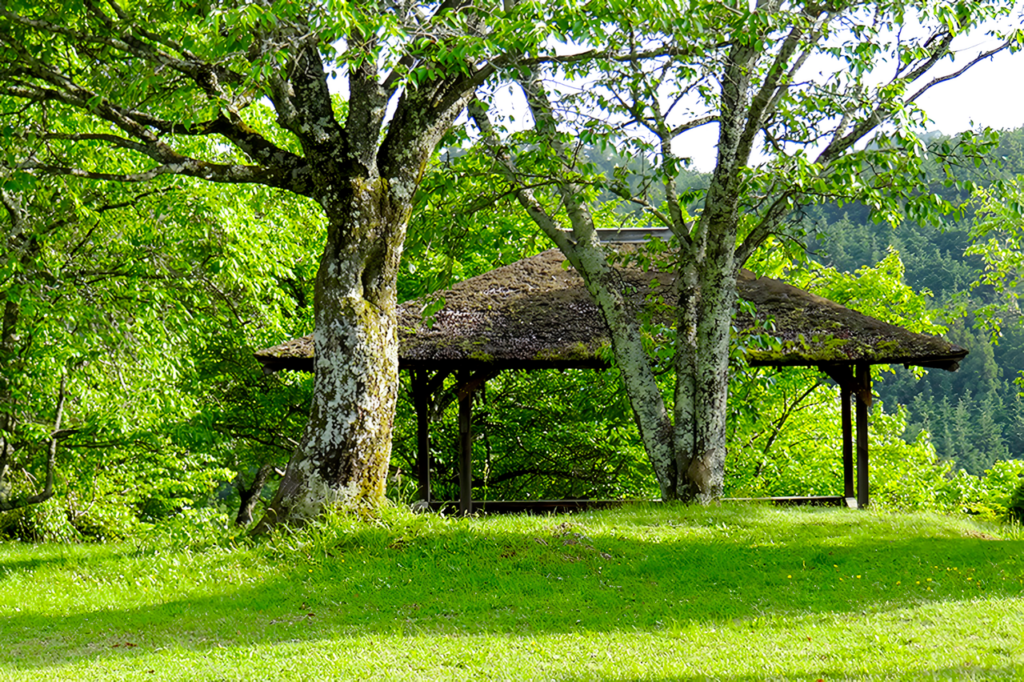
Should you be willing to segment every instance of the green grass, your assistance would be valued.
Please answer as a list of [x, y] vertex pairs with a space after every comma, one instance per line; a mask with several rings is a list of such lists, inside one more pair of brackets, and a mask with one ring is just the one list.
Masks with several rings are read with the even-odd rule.
[[82, 546], [0, 544], [0, 680], [77, 679], [511, 679], [837, 680], [846, 679], [1024, 679], [1024, 542], [1018, 529], [935, 515], [730, 505], [708, 508], [665, 505], [552, 517], [498, 517], [458, 520], [391, 512], [376, 526], [338, 519], [311, 530], [265, 542], [198, 546], [158, 538], [114, 545]]

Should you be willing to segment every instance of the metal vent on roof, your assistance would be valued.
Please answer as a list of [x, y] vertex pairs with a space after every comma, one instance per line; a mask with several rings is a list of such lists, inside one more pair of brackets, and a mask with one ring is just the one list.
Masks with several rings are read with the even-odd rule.
[[[603, 243], [617, 243], [621, 244], [636, 243], [642, 243], [654, 239], [659, 239], [663, 241], [669, 241], [673, 235], [668, 228], [645, 227], [645, 228], [601, 229], [596, 229], [599, 239]], [[570, 236], [570, 232], [566, 231]]]

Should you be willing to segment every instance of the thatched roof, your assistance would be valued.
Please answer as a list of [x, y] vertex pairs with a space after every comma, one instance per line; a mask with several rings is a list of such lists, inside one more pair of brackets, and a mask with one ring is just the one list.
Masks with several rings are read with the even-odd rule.
[[[429, 325], [422, 317], [427, 301], [420, 299], [399, 306], [400, 364], [403, 368], [481, 367], [508, 368], [577, 367], [605, 366], [600, 351], [610, 344], [607, 330], [579, 275], [568, 265], [560, 251], [551, 250], [467, 280], [435, 295], [445, 301]], [[751, 352], [751, 365], [769, 365], [906, 364], [955, 370], [967, 351], [934, 336], [919, 334], [874, 319], [792, 286], [744, 271], [739, 279], [739, 296], [755, 304], [758, 319], [772, 318], [781, 349]], [[255, 353], [267, 371], [289, 368], [312, 371], [313, 345], [311, 335]], [[638, 289], [637, 306], [650, 289], [652, 276], [639, 270], [627, 270], [625, 275]], [[737, 320], [739, 327], [750, 327], [752, 319], [741, 315]], [[658, 276], [663, 286], [670, 282], [669, 275]]]

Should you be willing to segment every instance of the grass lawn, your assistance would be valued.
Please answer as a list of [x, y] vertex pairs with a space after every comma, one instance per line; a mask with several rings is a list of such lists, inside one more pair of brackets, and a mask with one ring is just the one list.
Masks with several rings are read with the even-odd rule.
[[717, 507], [639, 506], [567, 516], [449, 519], [391, 511], [375, 526], [339, 519], [310, 530], [260, 543], [188, 544], [162, 536], [115, 544], [89, 546], [0, 544], [0, 680], [458, 679], [663, 680], [1024, 679], [1024, 539], [1019, 529], [937, 515], [827, 509], [789, 509], [737, 504]]

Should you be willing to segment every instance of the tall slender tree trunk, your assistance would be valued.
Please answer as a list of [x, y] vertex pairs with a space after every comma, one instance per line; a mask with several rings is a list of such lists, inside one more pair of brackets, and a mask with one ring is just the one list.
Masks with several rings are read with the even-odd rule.
[[688, 262], [678, 268], [676, 282], [677, 330], [674, 364], [675, 381], [673, 418], [674, 424], [674, 462], [676, 469], [676, 486], [671, 499], [690, 500], [696, 498], [700, 490], [689, 474], [689, 468], [694, 459], [695, 452], [697, 377], [697, 330], [699, 318], [700, 292], [696, 269]]
[[598, 306], [609, 330], [614, 354], [633, 413], [634, 419], [657, 480], [663, 499], [673, 499], [676, 495], [677, 470], [673, 448], [673, 431], [672, 422], [643, 344], [636, 305], [623, 289], [620, 275], [608, 264], [605, 250], [601, 246], [579, 243], [573, 251], [579, 263], [577, 269], [584, 280], [592, 297]]

